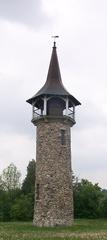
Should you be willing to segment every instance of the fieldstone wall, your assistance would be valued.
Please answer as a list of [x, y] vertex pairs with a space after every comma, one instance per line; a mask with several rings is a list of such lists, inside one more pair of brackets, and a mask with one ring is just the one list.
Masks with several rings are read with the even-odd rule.
[[[37, 136], [36, 141], [37, 139], [36, 174], [35, 199], [34, 216], [34, 225], [39, 226], [50, 226], [63, 225], [67, 226], [72, 225], [73, 219], [73, 191], [72, 186], [71, 163], [71, 155], [70, 132], [70, 125], [68, 122], [60, 120], [53, 120], [49, 119], [45, 121], [44, 119], [37, 122]], [[64, 136], [61, 135], [61, 130], [63, 130]], [[64, 142], [62, 141], [61, 137], [65, 137]]]

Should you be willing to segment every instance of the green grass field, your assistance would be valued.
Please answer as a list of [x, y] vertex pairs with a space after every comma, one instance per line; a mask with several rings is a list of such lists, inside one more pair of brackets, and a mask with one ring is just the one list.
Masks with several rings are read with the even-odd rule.
[[75, 220], [75, 221], [72, 227], [48, 227], [44, 227], [40, 228], [32, 226], [32, 223], [18, 222], [16, 222], [0, 223], [0, 240], [48, 240], [95, 240], [99, 239], [100, 240], [107, 239], [107, 220]]

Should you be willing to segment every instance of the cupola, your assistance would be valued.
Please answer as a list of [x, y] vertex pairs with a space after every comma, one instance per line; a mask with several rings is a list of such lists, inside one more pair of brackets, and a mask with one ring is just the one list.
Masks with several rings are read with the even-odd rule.
[[75, 106], [82, 104], [64, 88], [64, 84], [63, 86], [60, 70], [59, 65], [56, 48], [56, 42], [54, 41], [50, 63], [46, 81], [43, 87], [31, 98], [26, 101], [31, 104], [33, 109], [32, 122], [34, 123], [41, 118], [48, 117], [65, 117], [70, 119], [73, 123], [74, 125], [75, 121]]

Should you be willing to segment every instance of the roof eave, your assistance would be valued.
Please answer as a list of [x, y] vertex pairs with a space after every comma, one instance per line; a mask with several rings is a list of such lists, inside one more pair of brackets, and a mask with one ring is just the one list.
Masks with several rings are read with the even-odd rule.
[[58, 97], [62, 96], [65, 97], [69, 97], [73, 102], [75, 105], [76, 106], [81, 105], [81, 104], [74, 96], [66, 94], [65, 95], [63, 94], [59, 94], [61, 95], [57, 94], [53, 93], [54, 94], [46, 94], [36, 95], [35, 97], [35, 95], [31, 98], [25, 101], [28, 103], [32, 105], [32, 104], [37, 98], [41, 96], [41, 97], [46, 96], [58, 96], [56, 97], [60, 96]]

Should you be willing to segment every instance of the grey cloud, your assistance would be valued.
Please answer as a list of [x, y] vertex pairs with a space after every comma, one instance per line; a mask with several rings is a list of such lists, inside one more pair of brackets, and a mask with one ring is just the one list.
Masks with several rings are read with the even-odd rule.
[[[88, 129], [85, 129], [85, 131], [77, 132], [74, 131], [73, 134], [72, 143], [73, 147], [73, 169], [76, 175], [80, 174], [79, 175], [80, 178], [87, 178], [91, 180], [94, 178], [95, 178], [95, 182], [99, 182], [101, 185], [101, 180], [100, 178], [102, 178], [102, 186], [104, 186], [104, 183], [106, 188], [107, 186], [104, 182], [104, 178], [103, 173], [107, 167], [107, 156], [106, 143], [105, 139], [107, 138], [106, 129], [101, 129], [101, 126], [94, 130], [90, 129], [88, 132]], [[99, 175], [99, 176], [96, 176], [96, 171]]]
[[75, 129], [76, 132], [81, 131], [92, 130], [97, 128], [97, 129], [99, 128], [103, 130], [105, 127], [106, 129], [107, 123], [107, 115], [104, 113], [102, 108], [96, 104], [93, 104], [95, 103], [88, 100], [90, 99], [87, 99], [87, 101], [83, 99], [82, 101], [82, 105], [80, 106], [79, 107], [76, 111], [76, 119], [77, 123]]
[[1, 97], [0, 106], [0, 110], [1, 108], [0, 115], [0, 132], [3, 133], [1, 132], [15, 133], [19, 133], [23, 135], [27, 135], [30, 137], [34, 136], [33, 135], [33, 127], [30, 123], [31, 119], [31, 110], [26, 102], [25, 95], [24, 97], [21, 93], [22, 86], [23, 84], [23, 80], [20, 81], [20, 78], [19, 80], [15, 79], [14, 80], [8, 76], [6, 77], [5, 75], [1, 74], [0, 79], [0, 99]]
[[29, 25], [36, 26], [40, 27], [44, 22], [45, 19], [46, 21], [46, 17], [42, 10], [42, 7], [41, 0], [6, 0], [0, 0], [0, 18], [6, 19], [7, 20], [12, 21]]

